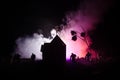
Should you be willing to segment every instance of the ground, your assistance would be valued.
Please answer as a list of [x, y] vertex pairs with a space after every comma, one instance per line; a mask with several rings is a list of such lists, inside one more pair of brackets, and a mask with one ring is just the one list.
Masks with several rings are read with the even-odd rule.
[[54, 65], [56, 64], [52, 65], [52, 64], [50, 65], [42, 63], [42, 61], [30, 62], [23, 62], [19, 64], [5, 64], [1, 65], [1, 66], [0, 70], [2, 74], [1, 73], [1, 77], [2, 75], [7, 76], [5, 77], [4, 77], [5, 79], [8, 75], [8, 77], [12, 79], [16, 78], [14, 79], [23, 78], [35, 78], [44, 79], [42, 80], [47, 79], [73, 79], [90, 80], [103, 80], [111, 78], [118, 79], [119, 77], [119, 65], [117, 60], [112, 60], [109, 62], [105, 62], [101, 63], [93, 64], [86, 65], [81, 62], [77, 63], [67, 62], [64, 66]]

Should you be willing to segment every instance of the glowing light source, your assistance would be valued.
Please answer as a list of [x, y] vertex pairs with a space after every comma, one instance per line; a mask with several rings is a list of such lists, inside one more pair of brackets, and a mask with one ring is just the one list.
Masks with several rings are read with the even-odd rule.
[[51, 32], [51, 37], [54, 38], [57, 34], [56, 30], [54, 29], [52, 29]]
[[[79, 38], [77, 39], [76, 33], [77, 34], [75, 31], [77, 31], [81, 29], [77, 27], [73, 27], [75, 28], [71, 28], [64, 30], [62, 30], [59, 35], [60, 37], [66, 45], [66, 59], [69, 60], [71, 55], [71, 53], [73, 53], [77, 55], [77, 57], [82, 58], [80, 57], [85, 57], [85, 54], [86, 56], [88, 46], [87, 45], [85, 42], [84, 40], [83, 42], [83, 40]], [[76, 41], [71, 40], [73, 39]], [[74, 37], [71, 36], [74, 35]]]

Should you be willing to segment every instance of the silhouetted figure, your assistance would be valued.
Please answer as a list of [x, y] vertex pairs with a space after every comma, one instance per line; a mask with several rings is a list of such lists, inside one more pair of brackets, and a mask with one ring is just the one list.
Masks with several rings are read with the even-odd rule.
[[20, 64], [20, 57], [22, 57], [18, 54], [15, 54], [13, 57], [12, 63], [18, 64], [19, 62]]
[[89, 61], [90, 61], [91, 57], [91, 53], [88, 52], [85, 57], [86, 60]]
[[36, 55], [32, 53], [31, 58], [32, 61], [35, 61], [36, 56], [34, 56]]
[[79, 56], [77, 56], [76, 61], [77, 63], [80, 59]]
[[76, 60], [76, 54], [71, 53], [70, 60], [73, 62], [77, 61]]

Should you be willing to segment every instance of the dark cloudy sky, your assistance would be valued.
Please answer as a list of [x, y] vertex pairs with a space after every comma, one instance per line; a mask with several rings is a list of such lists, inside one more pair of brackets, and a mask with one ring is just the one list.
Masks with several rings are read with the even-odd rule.
[[[23, 1], [18, 1], [16, 2], [12, 1], [7, 2], [6, 7], [7, 5], [6, 14], [8, 18], [7, 22], [8, 24], [6, 29], [5, 27], [5, 31], [7, 28], [6, 35], [8, 37], [3, 39], [7, 39], [7, 44], [5, 47], [5, 53], [2, 53], [2, 55], [7, 55], [12, 52], [13, 52], [14, 47], [15, 43], [15, 41], [18, 37], [26, 35], [30, 35], [35, 32], [39, 29], [41, 29], [46, 33], [42, 33], [46, 36], [48, 36], [48, 32], [53, 26], [54, 25], [58, 25], [62, 23], [62, 19], [65, 15], [66, 12], [72, 10], [76, 10], [82, 1], [85, 1], [83, 0], [55, 0], [57, 1], [49, 0], [40, 0], [39, 2], [31, 1], [27, 2]], [[114, 0], [113, 7], [108, 10], [106, 14], [103, 15], [104, 21], [97, 25], [96, 24], [97, 28], [95, 31], [93, 36], [92, 34], [92, 38], [96, 45], [109, 47], [109, 46], [113, 48], [116, 52], [118, 49], [118, 45], [119, 39], [118, 41], [119, 35], [119, 14], [119, 4]], [[105, 45], [101, 45], [101, 43], [105, 43]], [[47, 27], [47, 26], [51, 26], [51, 27]], [[107, 48], [110, 49], [112, 48]], [[113, 47], [117, 47], [115, 48]]]

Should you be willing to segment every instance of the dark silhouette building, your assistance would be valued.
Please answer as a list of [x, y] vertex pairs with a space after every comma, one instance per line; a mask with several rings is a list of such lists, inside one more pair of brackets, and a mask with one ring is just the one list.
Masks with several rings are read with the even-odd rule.
[[55, 64], [59, 65], [60, 63], [60, 65], [65, 64], [66, 58], [66, 46], [64, 42], [62, 41], [58, 35], [56, 35], [56, 36], [52, 41], [51, 43], [46, 43], [43, 45], [42, 46], [41, 50], [43, 54], [43, 59], [44, 63], [51, 64]]

